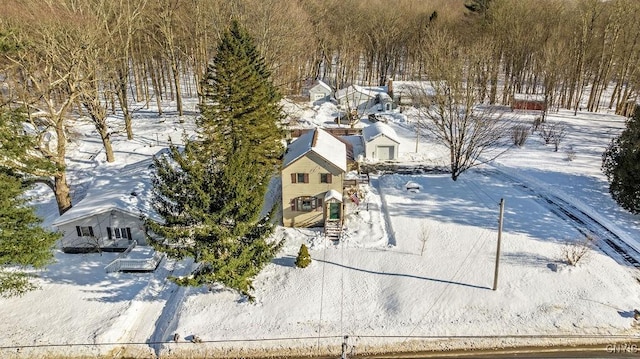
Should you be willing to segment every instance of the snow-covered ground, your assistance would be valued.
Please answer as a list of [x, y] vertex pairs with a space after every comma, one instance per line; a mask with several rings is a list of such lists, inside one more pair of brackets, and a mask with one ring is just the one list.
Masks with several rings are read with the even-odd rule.
[[[251, 304], [234, 292], [219, 288], [180, 288], [166, 280], [167, 275], [186, 273], [193, 264], [164, 260], [154, 274], [106, 273], [103, 267], [116, 256], [110, 253], [73, 255], [56, 252], [57, 262], [41, 273], [41, 289], [18, 298], [0, 299], [0, 357], [30, 357], [37, 354], [139, 356], [161, 355], [167, 357], [213, 354], [248, 355], [254, 351], [306, 354], [339, 353], [345, 334], [352, 352], [441, 348], [495, 347], [501, 345], [612, 341], [612, 336], [638, 336], [633, 313], [640, 298], [637, 270], [614, 259], [595, 247], [575, 268], [564, 263], [562, 253], [568, 242], [580, 240], [582, 236], [573, 224], [555, 215], [535, 193], [545, 191], [571, 202], [629, 240], [640, 239], [640, 218], [624, 212], [611, 200], [600, 167], [600, 155], [611, 138], [622, 130], [625, 119], [609, 114], [559, 112], [550, 114], [549, 121], [562, 121], [570, 128], [557, 153], [533, 134], [523, 148], [513, 148], [497, 161], [465, 173], [455, 182], [443, 174], [372, 176], [370, 185], [361, 187], [366, 197], [359, 205], [349, 204], [345, 239], [337, 244], [324, 240], [320, 230], [278, 228], [275, 235], [286, 240], [283, 249], [254, 281], [256, 302]], [[79, 134], [70, 153], [69, 169], [75, 204], [89, 188], [97, 174], [118, 169], [149, 157], [168, 144], [168, 138], [180, 143], [183, 131], [193, 132], [193, 115], [180, 118], [171, 114], [158, 118], [151, 110], [140, 110], [134, 122], [136, 141], [115, 136], [116, 163], [107, 164], [89, 124], [78, 125]], [[422, 138], [417, 151], [411, 113], [387, 115], [401, 140], [399, 162], [445, 165], [446, 149]], [[305, 126], [326, 125], [335, 115], [337, 108], [329, 103], [315, 108], [286, 104], [287, 112]], [[500, 198], [506, 200], [498, 290], [492, 291]], [[48, 224], [57, 217], [53, 196], [40, 186], [33, 192], [38, 210]], [[295, 268], [294, 259], [302, 242], [309, 245], [313, 263], [306, 269]], [[419, 185], [419, 191], [406, 191], [408, 181]], [[203, 343], [190, 343], [196, 335]], [[358, 125], [367, 126], [365, 118]]]

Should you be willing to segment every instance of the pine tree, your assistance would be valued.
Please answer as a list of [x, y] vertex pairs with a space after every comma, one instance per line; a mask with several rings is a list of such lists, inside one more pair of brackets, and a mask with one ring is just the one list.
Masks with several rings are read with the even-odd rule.
[[37, 141], [35, 137], [25, 132], [26, 117], [22, 109], [0, 108], [0, 166], [9, 169], [13, 172], [34, 177], [50, 175], [54, 171], [55, 167], [50, 161], [33, 155], [29, 150], [34, 149], [37, 145]]
[[603, 154], [603, 159], [602, 168], [609, 181], [609, 191], [616, 202], [624, 208], [629, 211], [636, 214], [640, 213], [640, 106], [636, 106], [633, 117], [628, 120], [625, 129], [620, 136], [614, 139]]
[[280, 97], [270, 80], [270, 75], [250, 36], [234, 21], [228, 31], [222, 36], [215, 59], [209, 66], [203, 89], [204, 96], [200, 106], [201, 115], [198, 121], [199, 139], [187, 141], [183, 152], [172, 146], [168, 155], [155, 159], [157, 171], [154, 181], [155, 206], [165, 223], [149, 222], [150, 229], [167, 240], [159, 248], [179, 257], [192, 256], [200, 265], [197, 271], [188, 277], [173, 279], [181, 285], [208, 285], [220, 283], [250, 297], [252, 279], [273, 257], [279, 248], [280, 243], [268, 243], [267, 238], [272, 232], [271, 214], [260, 219], [269, 180], [276, 173], [283, 151], [281, 142], [282, 133], [277, 124], [281, 119]]
[[311, 262], [311, 257], [309, 254], [307, 246], [304, 244], [302, 244], [299, 250], [295, 263], [296, 266], [300, 268], [306, 268]]
[[[204, 98], [199, 123], [203, 131], [205, 145], [211, 147], [209, 151], [217, 161], [228, 164], [220, 178], [220, 187], [225, 189], [219, 194], [225, 210], [229, 210], [230, 218], [255, 219], [264, 197], [269, 180], [280, 162], [283, 151], [281, 141], [284, 136], [277, 123], [282, 119], [282, 112], [279, 104], [280, 96], [270, 80], [270, 74], [252, 39], [237, 21], [233, 21], [230, 28], [221, 39], [216, 56], [209, 66], [203, 85]], [[229, 207], [229, 199], [243, 197], [234, 206]]]
[[3, 189], [0, 193], [0, 295], [5, 297], [23, 294], [28, 291], [36, 288], [32, 281], [33, 275], [26, 271], [30, 268], [41, 268], [53, 260], [52, 248], [59, 235], [45, 230], [40, 226], [41, 221], [35, 214], [33, 208], [26, 205], [27, 199], [23, 195], [24, 190], [21, 181], [16, 177], [0, 169], [0, 181], [3, 185]]

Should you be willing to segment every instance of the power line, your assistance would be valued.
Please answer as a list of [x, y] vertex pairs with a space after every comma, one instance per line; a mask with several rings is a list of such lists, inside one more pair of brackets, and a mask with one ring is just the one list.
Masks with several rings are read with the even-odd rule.
[[321, 290], [320, 305], [320, 309], [318, 325], [318, 331], [317, 350], [319, 353], [320, 349], [321, 329], [322, 321], [323, 305], [324, 283], [325, 279], [326, 257], [326, 251], [327, 247], [325, 242], [326, 240], [326, 236], [323, 241], [323, 247], [324, 245], [323, 254], [323, 262], [322, 273]]
[[341, 266], [341, 300], [340, 307], [341, 305], [340, 312], [340, 331], [341, 335], [344, 335], [343, 322], [344, 300], [344, 269], [345, 265], [344, 260], [344, 241], [341, 240]]
[[[405, 338], [405, 342], [415, 332], [422, 322], [444, 295], [446, 291], [450, 288], [451, 282], [446, 283], [445, 287], [440, 293], [436, 299], [431, 305], [422, 317], [416, 324], [409, 334]], [[467, 261], [470, 256], [475, 250], [477, 245], [482, 238], [486, 236], [487, 232], [484, 232], [483, 235], [478, 237], [468, 253], [452, 277], [450, 282], [456, 281], [457, 276], [465, 265]]]
[[[366, 338], [373, 339], [377, 338], [386, 339], [392, 339], [396, 338], [401, 339], [614, 339], [639, 340], [640, 336], [628, 335], [604, 334], [514, 334], [492, 335], [357, 335], [355, 334], [348, 337]], [[169, 341], [125, 342], [83, 343], [64, 343], [0, 346], [0, 350], [13, 350], [27, 348], [75, 347], [80, 346], [86, 347], [136, 345], [178, 344], [193, 345], [191, 341]], [[331, 335], [327, 336], [313, 336], [285, 337], [238, 339], [202, 340], [196, 344], [207, 343], [229, 343], [272, 342], [288, 340], [306, 340], [329, 339], [344, 339], [343, 335]]]

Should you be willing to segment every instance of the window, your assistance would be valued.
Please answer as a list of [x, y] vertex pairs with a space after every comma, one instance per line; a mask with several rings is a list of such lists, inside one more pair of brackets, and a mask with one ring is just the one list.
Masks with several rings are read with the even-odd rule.
[[309, 183], [309, 177], [308, 173], [292, 173], [291, 176], [291, 182], [294, 183]]
[[76, 229], [78, 237], [93, 237], [94, 235], [93, 228], [90, 226], [76, 226]]
[[130, 227], [118, 228], [107, 227], [107, 231], [108, 239], [113, 239], [114, 237], [117, 239], [132, 239]]
[[316, 210], [320, 211], [322, 208], [322, 199], [314, 197], [298, 197], [291, 200], [291, 210], [293, 211], [310, 212]]
[[332, 174], [328, 173], [321, 173], [320, 176], [320, 183], [332, 183]]

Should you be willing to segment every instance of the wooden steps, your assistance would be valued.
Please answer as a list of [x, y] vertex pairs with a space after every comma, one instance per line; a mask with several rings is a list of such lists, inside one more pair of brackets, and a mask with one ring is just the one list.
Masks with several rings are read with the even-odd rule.
[[324, 227], [325, 237], [334, 241], [338, 241], [341, 239], [342, 233], [342, 223], [339, 221], [326, 221]]

